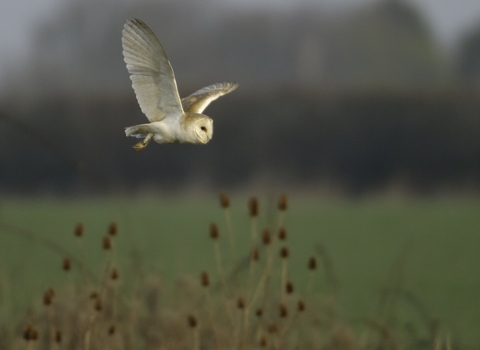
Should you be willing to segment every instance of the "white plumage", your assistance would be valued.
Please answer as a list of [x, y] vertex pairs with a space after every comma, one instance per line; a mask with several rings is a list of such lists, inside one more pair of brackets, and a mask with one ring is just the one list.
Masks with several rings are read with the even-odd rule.
[[236, 89], [239, 84], [225, 82], [211, 85], [203, 88], [183, 99], [180, 99], [177, 86], [172, 67], [159, 41], [147, 25], [138, 19], [127, 20], [124, 26], [122, 38], [123, 53], [138, 102], [142, 111], [147, 117], [150, 123], [127, 127], [125, 131], [127, 136], [145, 138], [142, 142], [137, 143], [134, 147], [136, 151], [144, 148], [152, 138], [156, 143], [171, 143], [175, 142], [205, 144], [213, 137], [213, 120], [202, 113], [208, 105], [219, 97]]

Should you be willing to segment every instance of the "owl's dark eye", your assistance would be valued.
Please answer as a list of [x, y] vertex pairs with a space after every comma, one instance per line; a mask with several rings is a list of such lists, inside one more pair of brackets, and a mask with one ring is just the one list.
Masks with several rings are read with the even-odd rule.
[[206, 132], [207, 131], [206, 127], [202, 126], [201, 129], [202, 131]]

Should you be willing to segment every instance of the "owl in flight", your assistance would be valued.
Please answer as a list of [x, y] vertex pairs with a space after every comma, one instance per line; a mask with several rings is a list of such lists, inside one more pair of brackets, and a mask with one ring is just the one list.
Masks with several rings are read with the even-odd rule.
[[139, 19], [133, 19], [126, 22], [122, 34], [123, 55], [138, 102], [142, 111], [151, 123], [137, 125], [125, 128], [125, 135], [144, 139], [133, 147], [137, 151], [144, 149], [152, 138], [156, 143], [182, 143], [205, 144], [213, 137], [213, 120], [202, 113], [208, 105], [219, 97], [236, 89], [239, 84], [226, 82], [214, 84], [203, 88], [184, 98], [180, 99], [174, 74], [170, 63], [158, 39], [149, 27]]

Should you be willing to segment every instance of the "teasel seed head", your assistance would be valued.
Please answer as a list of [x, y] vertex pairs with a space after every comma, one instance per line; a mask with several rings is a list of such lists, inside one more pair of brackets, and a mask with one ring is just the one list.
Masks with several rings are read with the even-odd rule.
[[259, 341], [260, 347], [266, 348], [268, 344], [266, 335], [264, 334], [262, 334], [260, 338], [260, 343]]
[[110, 236], [114, 236], [117, 235], [118, 231], [118, 227], [116, 222], [111, 222], [109, 225], [108, 229], [108, 233]]
[[111, 280], [117, 280], [119, 278], [119, 274], [117, 269], [114, 266], [111, 270], [110, 276]]
[[289, 251], [287, 247], [282, 247], [280, 251], [280, 254], [281, 258], [287, 259], [289, 256]]
[[283, 304], [280, 304], [279, 310], [279, 314], [281, 318], [286, 318], [288, 315], [288, 311], [286, 305], [282, 303]]
[[259, 208], [258, 199], [255, 197], [251, 197], [248, 203], [249, 213], [251, 217], [257, 217], [259, 213]]
[[286, 194], [282, 194], [279, 198], [278, 203], [278, 209], [281, 211], [286, 211], [288, 206]]
[[57, 343], [61, 343], [62, 339], [62, 334], [60, 330], [56, 330], [55, 333], [55, 342]]
[[220, 201], [221, 207], [225, 209], [230, 207], [230, 200], [228, 194], [224, 191], [223, 190], [220, 194]]
[[255, 313], [257, 317], [261, 318], [263, 315], [263, 310], [262, 308], [258, 308], [256, 311], [256, 313]]
[[95, 300], [94, 309], [98, 312], [102, 311], [103, 308], [103, 304], [100, 298], [98, 296]]
[[316, 260], [315, 257], [312, 256], [309, 260], [308, 265], [309, 270], [315, 270], [317, 266]]
[[292, 282], [288, 281], [286, 284], [286, 293], [288, 294], [292, 294], [294, 291], [294, 286]]
[[255, 248], [252, 250], [251, 257], [252, 261], [257, 262], [259, 259], [259, 252], [257, 248]]
[[83, 236], [84, 231], [84, 227], [83, 223], [77, 223], [74, 230], [74, 234], [76, 237], [80, 237]]
[[102, 246], [104, 250], [110, 250], [112, 248], [112, 244], [111, 239], [109, 236], [104, 236], [102, 242]]
[[71, 266], [71, 260], [69, 258], [65, 258], [63, 261], [62, 266], [63, 270], [68, 272], [69, 270], [70, 272]]
[[276, 325], [277, 324], [272, 323], [274, 324], [270, 324], [268, 328], [269, 333], [274, 334], [272, 333], [277, 333], [278, 329]]
[[241, 297], [240, 296], [237, 300], [237, 308], [241, 310], [244, 310], [245, 308], [245, 302], [243, 298]]
[[38, 338], [38, 332], [36, 328], [29, 324], [28, 324], [23, 334], [23, 338], [27, 341], [36, 341]]
[[197, 326], [197, 320], [195, 316], [191, 314], [190, 313], [187, 317], [187, 319], [189, 327], [194, 328]]
[[43, 303], [45, 306], [49, 306], [53, 303], [53, 299], [55, 295], [54, 289], [50, 288], [44, 293], [43, 298]]
[[201, 275], [201, 285], [204, 287], [208, 287], [209, 285], [209, 276], [207, 272], [202, 272]]
[[278, 231], [278, 236], [279, 240], [283, 240], [282, 241], [286, 239], [287, 233], [286, 235], [286, 231], [284, 227], [280, 227]]
[[115, 325], [112, 324], [108, 329], [108, 334], [112, 336], [113, 335], [116, 333], [116, 329]]
[[214, 239], [214, 240], [218, 238], [219, 236], [219, 232], [218, 227], [215, 223], [211, 223], [210, 226], [210, 238]]
[[271, 235], [269, 230], [268, 229], [264, 229], [264, 231], [262, 233], [262, 241], [264, 245], [267, 245], [271, 243]]
[[303, 300], [299, 300], [297, 306], [297, 308], [299, 312], [303, 312], [305, 309], [305, 304]]

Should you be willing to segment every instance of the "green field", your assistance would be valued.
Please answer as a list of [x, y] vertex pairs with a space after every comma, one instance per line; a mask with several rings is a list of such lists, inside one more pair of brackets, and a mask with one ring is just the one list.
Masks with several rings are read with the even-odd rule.
[[[413, 293], [431, 320], [438, 319], [444, 331], [463, 344], [480, 344], [480, 309], [478, 305], [480, 297], [480, 278], [478, 274], [480, 263], [480, 202], [464, 200], [407, 201], [393, 202], [376, 200], [356, 201], [317, 201], [311, 198], [291, 198], [286, 223], [291, 254], [290, 276], [301, 291], [306, 280], [306, 264], [308, 257], [316, 253], [316, 245], [323, 244], [332, 260], [339, 286], [341, 313], [346, 320], [375, 316], [384, 287], [396, 288]], [[197, 276], [201, 270], [215, 270], [212, 242], [208, 237], [209, 222], [218, 222], [222, 235], [225, 227], [222, 213], [214, 197], [184, 199], [120, 198], [106, 199], [19, 199], [5, 198], [1, 201], [0, 216], [1, 223], [29, 230], [53, 241], [73, 254], [78, 256], [78, 249], [73, 234], [74, 225], [79, 221], [85, 225], [84, 246], [90, 268], [95, 273], [104, 257], [100, 242], [110, 221], [116, 221], [120, 229], [115, 253], [121, 263], [120, 270], [123, 275], [129, 275], [134, 263], [149, 271], [154, 271], [171, 279], [187, 274]], [[63, 257], [40, 243], [3, 231], [0, 237], [0, 315], [3, 322], [20, 313], [30, 305], [38, 305], [43, 292], [49, 285], [59, 289], [66, 281], [60, 265]], [[246, 251], [250, 226], [245, 196], [233, 197], [233, 219], [239, 251]], [[275, 226], [277, 218], [274, 203], [265, 199], [261, 203], [260, 227]], [[399, 297], [396, 307], [399, 314], [408, 314], [404, 318], [418, 318], [417, 310]], [[325, 293], [328, 288], [324, 279], [318, 279], [315, 285], [316, 292]], [[224, 259], [228, 261], [226, 239], [223, 235]]]

